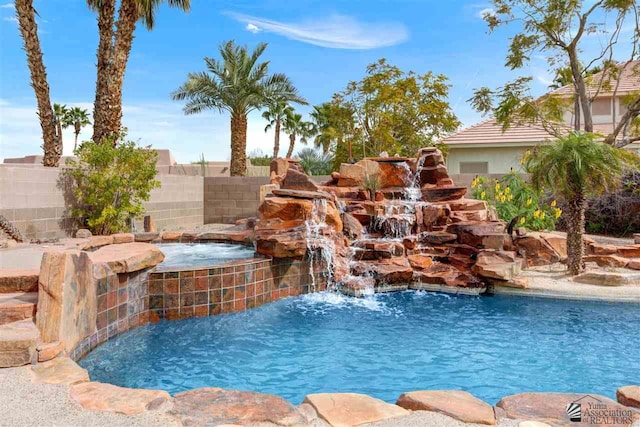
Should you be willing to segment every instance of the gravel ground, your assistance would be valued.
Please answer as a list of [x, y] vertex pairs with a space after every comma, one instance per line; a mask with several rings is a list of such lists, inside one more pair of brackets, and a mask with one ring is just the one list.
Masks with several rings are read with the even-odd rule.
[[79, 405], [69, 399], [67, 386], [46, 384], [42, 385], [31, 384], [29, 367], [22, 368], [0, 369], [0, 427], [9, 427], [117, 427], [146, 426], [154, 427], [178, 426], [174, 420], [158, 412], [149, 412], [132, 416], [83, 410]]
[[[363, 425], [367, 427], [486, 427], [486, 425], [476, 424], [467, 424], [447, 416], [435, 412], [423, 411], [417, 411], [408, 416]], [[497, 425], [500, 427], [518, 427], [519, 420], [502, 419]]]

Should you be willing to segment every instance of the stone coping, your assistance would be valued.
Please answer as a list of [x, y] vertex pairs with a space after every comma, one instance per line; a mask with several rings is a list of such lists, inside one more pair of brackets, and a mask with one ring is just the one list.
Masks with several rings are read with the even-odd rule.
[[617, 303], [640, 304], [640, 295], [628, 296], [629, 297], [619, 296], [599, 296], [580, 294], [558, 291], [551, 291], [543, 289], [537, 289], [533, 288], [523, 289], [497, 285], [490, 285], [487, 289], [487, 294], [517, 296], [521, 296], [533, 298], [541, 298], [567, 300], [580, 301], [590, 301], [602, 303]]

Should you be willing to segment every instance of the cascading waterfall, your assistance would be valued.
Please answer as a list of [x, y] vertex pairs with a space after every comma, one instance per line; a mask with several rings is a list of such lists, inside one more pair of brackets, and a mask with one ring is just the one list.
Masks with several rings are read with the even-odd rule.
[[404, 237], [411, 234], [416, 220], [415, 213], [415, 202], [397, 202], [385, 204], [384, 214], [376, 216], [372, 225], [374, 229], [379, 230], [387, 237], [396, 239]]
[[[427, 156], [423, 156], [418, 159], [415, 172], [412, 173], [410, 185], [405, 189], [405, 196], [407, 200], [416, 202], [422, 199], [422, 194], [420, 184], [420, 179], [421, 171], [424, 165]], [[405, 163], [406, 167], [409, 168], [409, 166]]]
[[328, 228], [326, 222], [327, 204], [327, 200], [322, 198], [313, 199], [313, 207], [311, 217], [305, 220], [306, 234], [307, 254], [309, 261], [312, 291], [315, 292], [317, 288], [315, 273], [316, 269], [316, 263], [320, 262], [326, 272], [327, 282], [328, 286], [333, 285], [334, 271], [335, 242], [324, 233]]

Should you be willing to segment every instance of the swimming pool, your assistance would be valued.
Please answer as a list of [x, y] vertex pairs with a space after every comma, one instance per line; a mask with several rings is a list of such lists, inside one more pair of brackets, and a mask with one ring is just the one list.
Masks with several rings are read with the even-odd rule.
[[616, 304], [500, 296], [471, 297], [409, 291], [357, 299], [326, 292], [285, 299], [249, 311], [225, 315], [151, 324], [126, 333], [102, 345], [79, 363], [88, 370], [93, 381], [107, 382], [126, 387], [164, 389], [172, 393], [207, 386], [258, 391], [282, 396], [299, 404], [306, 394], [320, 392], [355, 392], [368, 394], [393, 403], [402, 392], [420, 389], [463, 389], [493, 404], [503, 396], [524, 391], [588, 392], [614, 397], [616, 387], [640, 383], [640, 305]]
[[165, 243], [156, 245], [165, 255], [164, 261], [156, 267], [163, 270], [176, 267], [207, 266], [211, 266], [234, 260], [250, 258], [254, 257], [255, 250], [251, 247], [238, 244], [220, 243]]

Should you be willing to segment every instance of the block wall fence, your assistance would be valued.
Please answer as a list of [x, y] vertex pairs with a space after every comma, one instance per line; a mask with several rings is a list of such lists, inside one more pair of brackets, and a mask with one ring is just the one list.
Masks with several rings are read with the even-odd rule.
[[[210, 223], [224, 223], [231, 224], [240, 219], [257, 215], [257, 209], [264, 195], [270, 191], [269, 178], [264, 176], [254, 177], [209, 177], [159, 174], [157, 178], [161, 183], [161, 187], [152, 191], [151, 198], [145, 205], [148, 214], [152, 216], [159, 230], [183, 230]], [[80, 227], [70, 216], [68, 206], [72, 197], [68, 188], [60, 179], [60, 168], [45, 168], [39, 165], [27, 164], [0, 164], [0, 213], [22, 232], [25, 239], [39, 239], [69, 237]], [[450, 176], [456, 184], [469, 187], [475, 174], [459, 174]], [[329, 176], [311, 177], [318, 183], [325, 182]], [[489, 179], [498, 179], [503, 175], [489, 175]], [[142, 230], [142, 221], [137, 221], [138, 228]]]

